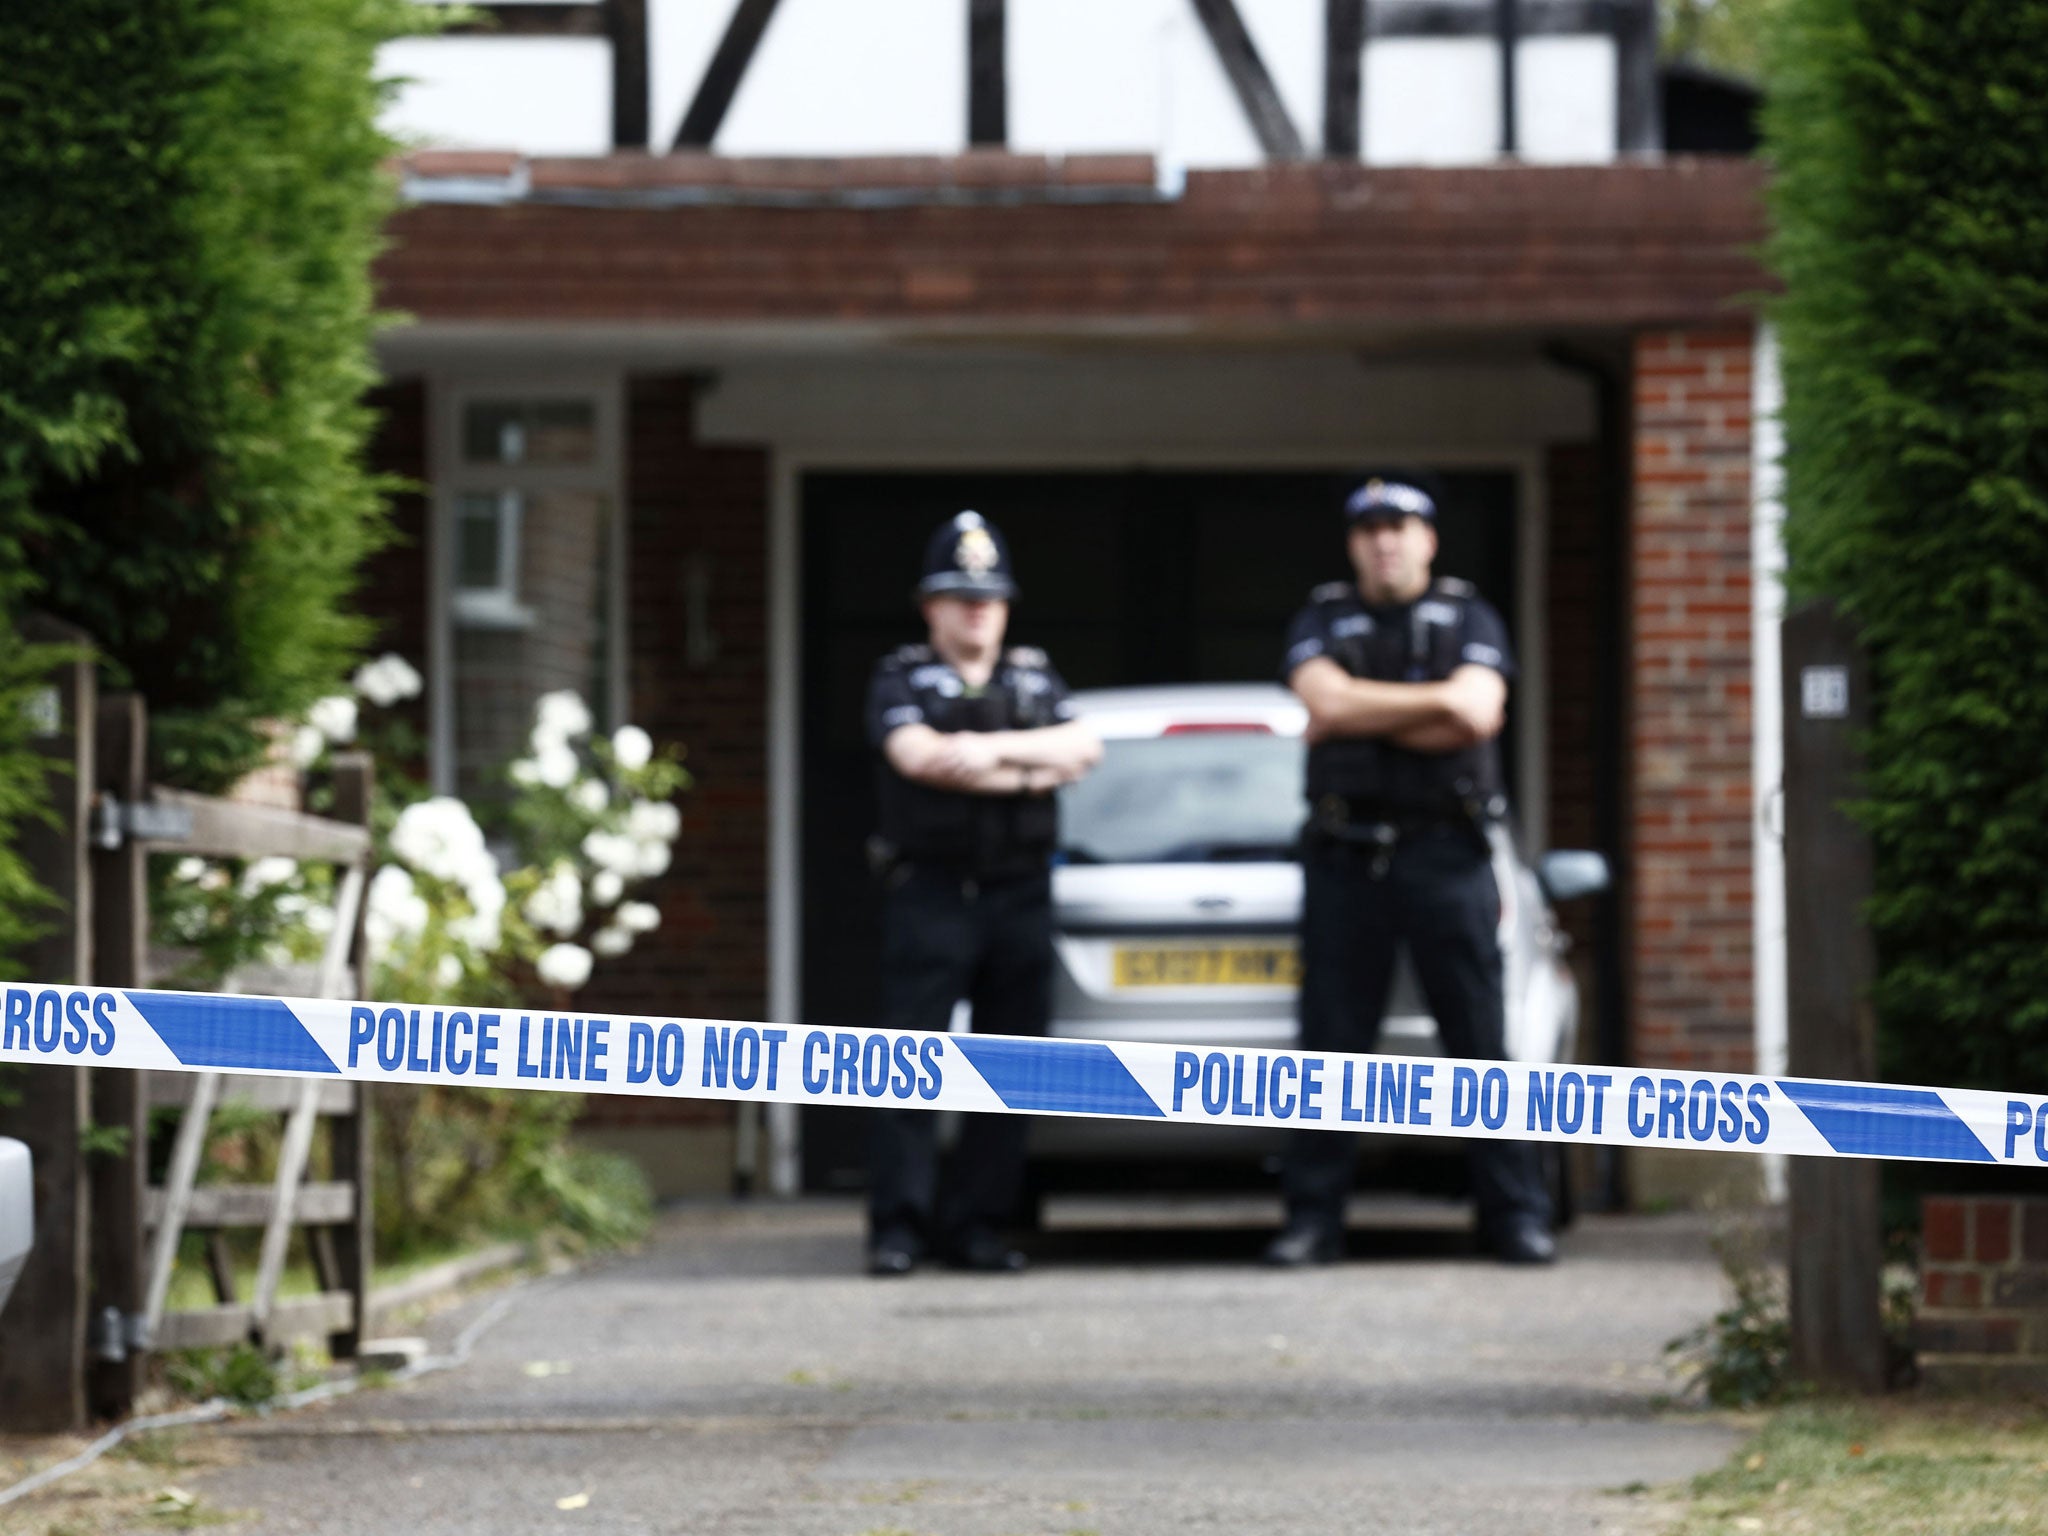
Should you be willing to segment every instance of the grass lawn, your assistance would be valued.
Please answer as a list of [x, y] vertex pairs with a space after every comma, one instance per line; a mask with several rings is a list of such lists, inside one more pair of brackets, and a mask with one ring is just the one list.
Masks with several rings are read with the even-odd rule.
[[1771, 1536], [1805, 1532], [1844, 1536], [2048, 1536], [2048, 1411], [2015, 1403], [1941, 1403], [1901, 1400], [1870, 1405], [1808, 1404], [1778, 1410], [1725, 1469], [1702, 1476], [1693, 1485], [1689, 1509], [1672, 1536]]
[[[419, 1252], [399, 1262], [374, 1262], [372, 1288], [391, 1286], [435, 1265], [491, 1245], [495, 1239], [484, 1239], [468, 1244], [452, 1244]], [[182, 1258], [174, 1267], [165, 1309], [175, 1311], [209, 1308], [218, 1304], [213, 1285], [203, 1264]], [[278, 1293], [280, 1298], [311, 1295], [319, 1290], [312, 1264], [299, 1260], [288, 1263], [279, 1278]], [[236, 1296], [245, 1303], [253, 1296], [256, 1274], [255, 1238], [251, 1237], [236, 1254]]]

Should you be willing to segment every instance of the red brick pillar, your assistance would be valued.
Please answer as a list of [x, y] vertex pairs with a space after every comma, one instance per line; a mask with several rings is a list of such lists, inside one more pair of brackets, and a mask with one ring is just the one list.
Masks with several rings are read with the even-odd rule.
[[[663, 745], [682, 745], [694, 783], [680, 801], [684, 822], [672, 867], [654, 886], [663, 924], [624, 958], [606, 964], [578, 1002], [594, 1010], [750, 1020], [767, 1017], [768, 458], [760, 449], [702, 447], [694, 440], [694, 382], [685, 376], [648, 376], [628, 379], [626, 429], [631, 717]], [[724, 1190], [731, 1178], [731, 1105], [703, 1101], [594, 1095], [583, 1126], [584, 1138], [636, 1156], [654, 1176], [660, 1194]]]
[[1915, 1342], [1922, 1382], [1933, 1389], [1990, 1393], [2039, 1392], [2048, 1387], [2048, 1199], [1984, 1196], [1922, 1199], [1921, 1292], [1915, 1322]]
[[1631, 719], [1633, 911], [1632, 994], [1636, 1060], [1643, 1064], [1746, 1071], [1754, 1062], [1751, 672], [1751, 330], [1644, 332], [1635, 341]]

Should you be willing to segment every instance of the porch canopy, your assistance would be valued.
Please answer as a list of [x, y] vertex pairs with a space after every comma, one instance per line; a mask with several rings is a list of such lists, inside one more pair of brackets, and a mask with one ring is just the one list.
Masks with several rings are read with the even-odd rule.
[[1148, 156], [1033, 157], [996, 152], [923, 159], [751, 160], [689, 154], [547, 159], [474, 152], [420, 152], [401, 163], [406, 200], [377, 269], [381, 299], [426, 327], [665, 324], [986, 334], [1060, 332], [1307, 340], [1426, 331], [1615, 331], [1734, 322], [1769, 281], [1755, 254], [1765, 232], [1762, 165], [1740, 158], [1681, 158], [1580, 167], [1381, 168], [1319, 161], [1193, 174], [1164, 191]]

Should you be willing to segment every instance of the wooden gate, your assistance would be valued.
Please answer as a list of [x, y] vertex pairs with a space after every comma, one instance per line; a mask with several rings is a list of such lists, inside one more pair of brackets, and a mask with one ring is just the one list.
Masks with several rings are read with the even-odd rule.
[[[58, 1431], [130, 1408], [149, 1351], [256, 1340], [266, 1345], [319, 1336], [339, 1358], [353, 1353], [367, 1324], [371, 1246], [369, 1091], [356, 1085], [310, 1080], [48, 1066], [26, 1068], [19, 1104], [0, 1110], [0, 1128], [30, 1143], [36, 1162], [36, 1248], [0, 1323], [0, 1429]], [[38, 826], [21, 840], [24, 853], [67, 910], [28, 956], [33, 980], [126, 987], [149, 985], [147, 861], [152, 855], [327, 860], [340, 871], [334, 926], [319, 969], [318, 996], [360, 996], [363, 909], [371, 863], [372, 763], [365, 753], [336, 756], [333, 819], [149, 786], [146, 712], [138, 695], [98, 696], [92, 661], [83, 655], [54, 676], [40, 746], [51, 757], [56, 826]], [[276, 1178], [268, 1184], [197, 1184], [210, 1119], [222, 1103], [241, 1101], [286, 1115]], [[182, 1312], [168, 1310], [171, 1278], [183, 1234], [206, 1232], [216, 1305]], [[280, 1300], [278, 1291], [294, 1229], [304, 1227], [320, 1290], [313, 1296]], [[163, 1186], [149, 1183], [149, 1112], [171, 1104], [183, 1109]], [[253, 1288], [242, 1297], [221, 1235], [229, 1229], [264, 1230]], [[87, 647], [88, 638], [60, 624], [30, 620], [28, 639]], [[325, 1178], [308, 1178], [318, 1121], [330, 1118]]]

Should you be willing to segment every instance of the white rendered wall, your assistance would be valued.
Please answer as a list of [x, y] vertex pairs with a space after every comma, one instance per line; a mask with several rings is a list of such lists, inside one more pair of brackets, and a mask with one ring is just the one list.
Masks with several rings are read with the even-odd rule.
[[1397, 38], [1374, 40], [1364, 50], [1362, 157], [1374, 164], [1457, 165], [1496, 159], [1500, 149], [1500, 47], [1491, 37]]
[[611, 48], [603, 38], [457, 36], [398, 40], [380, 48], [376, 62], [379, 78], [404, 80], [381, 116], [382, 127], [406, 144], [434, 147], [512, 149], [532, 154], [585, 155], [606, 153], [611, 147]]
[[967, 7], [963, 0], [780, 0], [715, 142], [718, 152], [734, 155], [950, 154], [965, 147], [967, 112]]
[[[1009, 0], [1007, 19], [1007, 85], [1011, 148], [1050, 154], [1152, 152], [1170, 184], [1181, 170], [1258, 165], [1264, 156], [1189, 0]], [[714, 148], [732, 155], [952, 154], [967, 147], [967, 0], [781, 0], [732, 103]], [[610, 44], [600, 37], [458, 37], [400, 40], [379, 53], [382, 74], [412, 77], [385, 112], [385, 126], [410, 144], [594, 155], [610, 148]], [[1378, 39], [1363, 50], [1363, 158], [1374, 164], [1474, 164], [1495, 160], [1500, 149], [1500, 56], [1494, 39], [1483, 37]], [[1616, 156], [1617, 52], [1609, 36], [1528, 37], [1518, 45], [1518, 143], [1523, 158], [1538, 162], [1603, 162]], [[739, 0], [649, 0], [650, 136], [656, 150], [669, 145]], [[1320, 149], [1323, 79], [1323, 0], [1238, 0], [1239, 11], [1309, 154]]]
[[1618, 143], [1618, 54], [1613, 38], [1597, 35], [1561, 35], [1526, 38], [1517, 44], [1517, 118], [1518, 154], [1527, 161], [1543, 163], [1596, 163], [1614, 160]]

